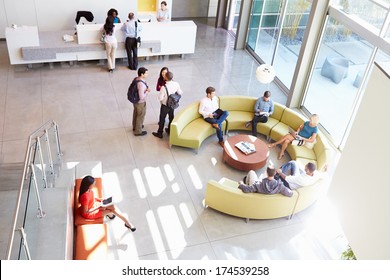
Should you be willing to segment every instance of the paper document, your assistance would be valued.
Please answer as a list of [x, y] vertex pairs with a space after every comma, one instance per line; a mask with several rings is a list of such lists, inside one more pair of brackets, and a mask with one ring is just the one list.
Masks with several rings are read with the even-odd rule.
[[256, 150], [254, 144], [248, 142], [240, 141], [235, 146], [242, 152], [247, 155], [251, 154], [255, 152], [256, 152]]

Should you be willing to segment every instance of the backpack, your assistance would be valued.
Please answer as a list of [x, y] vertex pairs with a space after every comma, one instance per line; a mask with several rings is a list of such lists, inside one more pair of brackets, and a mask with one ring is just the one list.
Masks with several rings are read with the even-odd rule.
[[137, 80], [137, 78], [134, 78], [128, 89], [127, 95], [128, 99], [131, 103], [138, 103], [140, 99], [139, 97], [138, 90], [138, 86], [137, 88], [138, 82], [142, 82], [147, 86], [145, 82], [141, 80]]
[[167, 100], [166, 105], [172, 109], [175, 109], [179, 107], [179, 101], [181, 97], [181, 95], [176, 93], [172, 94], [169, 94], [166, 85], [164, 85], [165, 88], [168, 95], [168, 99]]

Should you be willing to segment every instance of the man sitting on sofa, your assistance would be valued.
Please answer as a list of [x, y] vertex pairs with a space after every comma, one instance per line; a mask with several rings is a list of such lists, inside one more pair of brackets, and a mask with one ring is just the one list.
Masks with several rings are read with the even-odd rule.
[[275, 180], [274, 176], [276, 172], [274, 166], [268, 166], [266, 171], [267, 177], [263, 179], [257, 177], [255, 171], [250, 170], [248, 174], [244, 179], [245, 183], [241, 180], [238, 187], [245, 193], [251, 193], [274, 194], [280, 193], [285, 196], [291, 197], [293, 194], [292, 190], [286, 187], [281, 180]]
[[221, 147], [224, 147], [224, 142], [222, 128], [222, 124], [225, 120], [230, 112], [219, 109], [219, 100], [217, 96], [215, 96], [215, 88], [210, 86], [206, 90], [206, 96], [201, 99], [198, 112], [203, 116], [204, 120], [212, 125], [216, 130], [217, 136]]
[[314, 184], [320, 179], [324, 177], [324, 173], [316, 170], [316, 165], [310, 162], [306, 164], [303, 169], [295, 160], [291, 160], [283, 165], [276, 171], [277, 173], [275, 176], [276, 179], [281, 179], [286, 187], [294, 190], [299, 188], [309, 186]]
[[273, 114], [274, 110], [274, 104], [270, 97], [271, 96], [271, 92], [269, 91], [265, 91], [262, 97], [258, 98], [255, 104], [254, 109], [254, 118], [250, 121], [248, 121], [245, 125], [245, 127], [250, 127], [248, 126], [252, 125], [252, 134], [253, 136], [257, 136], [257, 124], [258, 122], [265, 123], [268, 121], [268, 117]]

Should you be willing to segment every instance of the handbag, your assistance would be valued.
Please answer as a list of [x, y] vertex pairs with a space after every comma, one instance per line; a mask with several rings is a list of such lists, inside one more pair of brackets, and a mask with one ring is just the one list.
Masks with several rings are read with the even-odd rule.
[[107, 33], [103, 32], [100, 38], [100, 41], [104, 43], [105, 43], [106, 38], [106, 34]]
[[141, 38], [138, 36], [137, 35], [138, 28], [137, 21], [135, 21], [135, 32], [136, 42], [140, 44], [141, 42]]

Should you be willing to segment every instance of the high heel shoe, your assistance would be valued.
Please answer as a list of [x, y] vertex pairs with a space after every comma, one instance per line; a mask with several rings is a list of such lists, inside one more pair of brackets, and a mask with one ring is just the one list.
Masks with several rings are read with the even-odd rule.
[[133, 232], [137, 230], [136, 229], [135, 227], [131, 227], [126, 224], [125, 223], [125, 227], [129, 229]]
[[111, 216], [107, 215], [105, 216], [111, 220], [113, 220], [116, 216], [117, 215], [113, 215]]

